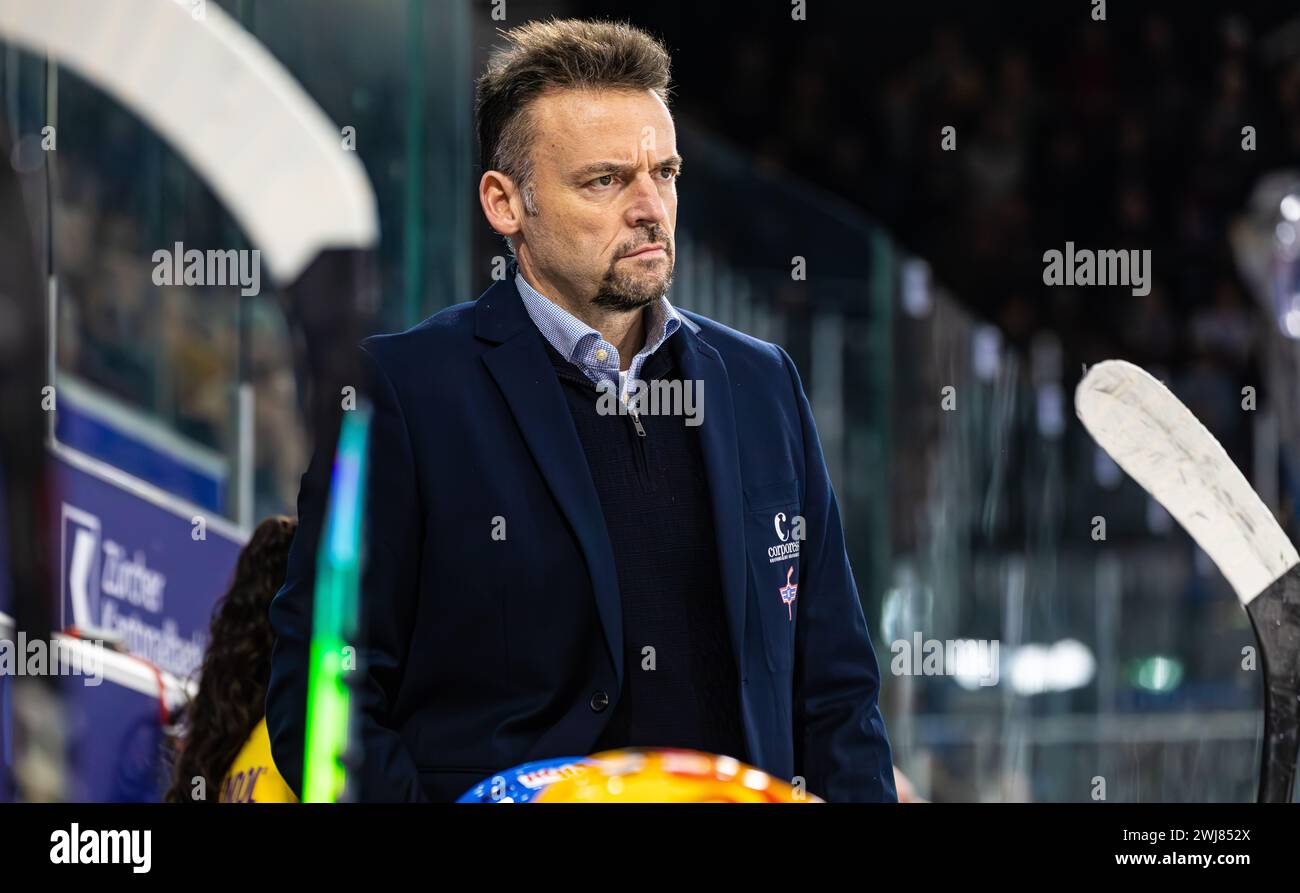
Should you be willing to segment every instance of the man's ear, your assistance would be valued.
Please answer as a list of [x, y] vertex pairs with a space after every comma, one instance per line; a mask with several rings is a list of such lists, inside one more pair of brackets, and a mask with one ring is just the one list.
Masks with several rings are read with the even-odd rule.
[[489, 169], [481, 178], [479, 188], [480, 203], [486, 219], [495, 231], [502, 236], [513, 237], [521, 231], [522, 202], [514, 181], [507, 175], [499, 171]]

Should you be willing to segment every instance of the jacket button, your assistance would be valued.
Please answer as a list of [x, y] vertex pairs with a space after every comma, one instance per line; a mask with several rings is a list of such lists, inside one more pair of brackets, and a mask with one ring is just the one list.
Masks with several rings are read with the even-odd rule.
[[598, 690], [592, 696], [590, 700], [590, 707], [595, 712], [602, 712], [609, 705], [609, 696], [604, 690]]

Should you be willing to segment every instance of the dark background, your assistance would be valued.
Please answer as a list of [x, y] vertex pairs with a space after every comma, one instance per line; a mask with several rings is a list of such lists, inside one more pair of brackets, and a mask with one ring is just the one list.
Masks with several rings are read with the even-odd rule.
[[[1237, 371], [1246, 359], [1237, 319], [1248, 312], [1246, 292], [1235, 271], [1225, 229], [1261, 173], [1293, 163], [1300, 148], [1300, 59], [1286, 51], [1281, 28], [1296, 14], [1293, 4], [1109, 3], [1106, 22], [1093, 21], [1089, 2], [913, 3], [833, 3], [811, 0], [806, 22], [791, 21], [787, 3], [720, 4], [663, 2], [639, 10], [611, 1], [569, 3], [575, 14], [626, 19], [662, 35], [674, 56], [675, 111], [701, 121], [775, 171], [823, 186], [870, 213], [910, 250], [927, 258], [959, 298], [1022, 345], [1044, 325], [1067, 334], [1068, 350], [1087, 362], [1119, 353], [1139, 363], [1182, 365], [1212, 353], [1216, 363]], [[1042, 285], [1043, 252], [1069, 240], [1079, 248], [1150, 248], [1155, 272], [1151, 295], [1136, 298], [1125, 289], [1048, 289]], [[950, 124], [957, 129], [957, 151], [940, 151], [940, 130]], [[741, 223], [721, 207], [711, 209], [719, 228], [739, 229]], [[1243, 151], [1241, 127], [1255, 126], [1257, 150]], [[1206, 315], [1230, 317], [1228, 329], [1213, 327]]]

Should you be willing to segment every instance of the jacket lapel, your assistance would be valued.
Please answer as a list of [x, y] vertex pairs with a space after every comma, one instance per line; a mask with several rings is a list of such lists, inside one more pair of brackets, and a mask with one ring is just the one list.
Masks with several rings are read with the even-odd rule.
[[679, 310], [683, 323], [677, 334], [682, 339], [679, 357], [684, 379], [702, 382], [704, 390], [703, 410], [704, 418], [699, 430], [710, 490], [722, 586], [735, 661], [741, 676], [745, 675], [743, 650], [747, 594], [747, 576], [744, 531], [744, 508], [736, 423], [728, 371], [718, 351], [699, 336], [699, 327]]
[[601, 620], [620, 690], [623, 678], [623, 628], [617, 571], [600, 501], [565, 398], [538, 331], [527, 314], [513, 280], [513, 267], [508, 277], [492, 286], [476, 303], [476, 335], [499, 345], [483, 355], [484, 362], [501, 390], [530, 450], [555, 498], [577, 536], [589, 570]]

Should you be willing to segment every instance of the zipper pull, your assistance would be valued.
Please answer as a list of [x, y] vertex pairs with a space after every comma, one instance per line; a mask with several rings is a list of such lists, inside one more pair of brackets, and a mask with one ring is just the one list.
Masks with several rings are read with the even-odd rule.
[[[626, 391], [622, 391], [620, 395], [621, 402], [634, 423], [638, 436], [642, 437], [646, 437], [646, 432], [633, 405], [629, 400]], [[620, 387], [624, 387], [625, 383], [620, 376]]]
[[639, 437], [646, 437], [646, 432], [641, 422], [637, 413], [629, 407], [629, 412]]

